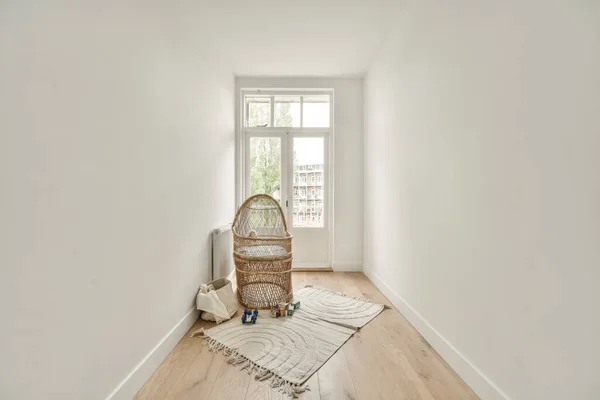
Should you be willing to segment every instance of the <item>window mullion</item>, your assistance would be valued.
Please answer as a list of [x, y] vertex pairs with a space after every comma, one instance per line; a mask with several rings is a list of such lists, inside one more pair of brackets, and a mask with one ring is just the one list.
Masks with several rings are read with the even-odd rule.
[[270, 126], [272, 127], [276, 126], [274, 124], [274, 96], [272, 96], [270, 97], [271, 101], [270, 103], [271, 109], [270, 122]]
[[303, 97], [305, 96], [300, 96], [300, 128], [303, 128]]

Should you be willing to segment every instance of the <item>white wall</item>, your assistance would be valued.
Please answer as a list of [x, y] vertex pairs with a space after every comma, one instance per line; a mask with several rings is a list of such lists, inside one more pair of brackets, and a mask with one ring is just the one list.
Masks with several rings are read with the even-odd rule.
[[[236, 92], [239, 97], [241, 89], [250, 88], [334, 89], [334, 238], [332, 266], [335, 270], [361, 270], [363, 259], [363, 116], [363, 82], [361, 78], [300, 78], [236, 77]], [[237, 200], [241, 204], [243, 197], [238, 185]], [[235, 177], [239, 179], [242, 167], [238, 164]]]
[[464, 0], [448, 4], [406, 1], [398, 12], [397, 28], [371, 67], [365, 80], [365, 270], [434, 346], [484, 399], [508, 398], [528, 400], [600, 399], [598, 372], [600, 321], [598, 317], [600, 265], [600, 3], [589, 1], [555, 2], [484, 2]]
[[[208, 35], [202, 31], [203, 15], [182, 3], [102, 2], [94, 6], [78, 2], [2, 2], [0, 6], [0, 297], [2, 324], [0, 336], [0, 399], [104, 399], [186, 314], [185, 323], [193, 322], [193, 300], [200, 282], [209, 278], [209, 230], [232, 220], [234, 209], [234, 77], [203, 40]], [[132, 398], [128, 391], [115, 397]]]

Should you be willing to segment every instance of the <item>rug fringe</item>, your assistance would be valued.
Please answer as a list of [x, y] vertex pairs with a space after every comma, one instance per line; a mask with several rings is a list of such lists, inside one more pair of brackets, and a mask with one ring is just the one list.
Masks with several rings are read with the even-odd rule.
[[300, 394], [310, 390], [309, 385], [299, 385], [286, 380], [276, 374], [272, 371], [258, 365], [251, 360], [239, 353], [237, 349], [230, 348], [207, 336], [204, 336], [204, 345], [208, 346], [210, 352], [216, 353], [222, 350], [224, 355], [227, 359], [227, 363], [237, 366], [242, 370], [247, 370], [248, 374], [253, 375], [255, 380], [264, 381], [270, 381], [270, 387], [275, 389], [293, 398], [297, 398]]

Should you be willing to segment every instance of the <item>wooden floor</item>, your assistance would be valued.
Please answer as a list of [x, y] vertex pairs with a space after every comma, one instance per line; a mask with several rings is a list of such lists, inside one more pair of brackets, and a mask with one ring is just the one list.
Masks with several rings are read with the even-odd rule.
[[[301, 395], [299, 399], [362, 399], [366, 400], [381, 399], [478, 399], [470, 389], [394, 307], [383, 311], [379, 316], [362, 328], [308, 380], [310, 390]], [[201, 338], [190, 338], [189, 334], [184, 337], [137, 394], [135, 399], [233, 399], [284, 399], [282, 395], [269, 387], [266, 383], [256, 381], [244, 371], [226, 363], [223, 354], [211, 354]], [[363, 273], [303, 272], [294, 272], [293, 277], [294, 288], [301, 288], [308, 284], [329, 288], [354, 296], [360, 296], [375, 302], [392, 305]], [[207, 328], [215, 324], [198, 321], [192, 329]]]

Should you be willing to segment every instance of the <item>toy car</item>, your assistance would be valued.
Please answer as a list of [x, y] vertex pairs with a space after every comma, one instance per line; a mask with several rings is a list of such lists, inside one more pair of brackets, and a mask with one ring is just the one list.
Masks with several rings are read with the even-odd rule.
[[245, 308], [243, 314], [241, 318], [243, 324], [248, 324], [250, 323], [255, 324], [258, 317], [258, 309], [253, 309], [255, 310]]

